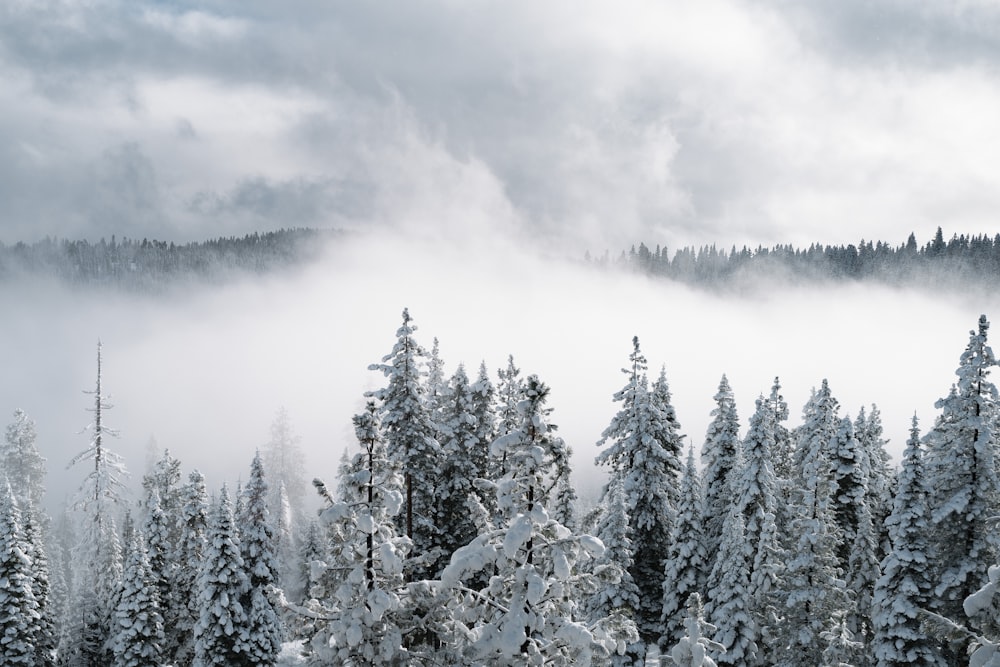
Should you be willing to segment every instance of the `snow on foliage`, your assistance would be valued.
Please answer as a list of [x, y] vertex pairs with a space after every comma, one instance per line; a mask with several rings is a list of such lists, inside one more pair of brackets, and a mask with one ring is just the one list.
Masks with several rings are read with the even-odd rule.
[[[549, 389], [532, 375], [526, 381], [517, 409], [520, 420], [514, 430], [493, 443], [493, 451], [505, 456], [507, 472], [497, 485], [499, 508], [503, 516], [502, 526], [483, 535], [456, 551], [441, 576], [439, 595], [449, 610], [449, 646], [459, 664], [522, 665], [590, 665], [596, 657], [604, 659], [621, 652], [637, 638], [633, 623], [616, 614], [595, 620], [585, 619], [579, 602], [609, 583], [616, 583], [621, 571], [614, 566], [600, 570], [605, 580], [589, 569], [594, 556], [604, 553], [603, 547], [595, 537], [582, 538], [548, 515], [545, 504], [554, 485], [555, 459], [564, 446], [547, 420], [550, 410], [544, 406]], [[483, 574], [489, 575], [485, 585], [477, 585]]]

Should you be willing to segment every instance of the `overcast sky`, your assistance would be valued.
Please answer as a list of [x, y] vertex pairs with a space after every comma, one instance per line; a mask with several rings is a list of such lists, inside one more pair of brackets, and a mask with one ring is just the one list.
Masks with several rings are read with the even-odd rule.
[[[244, 470], [279, 406], [286, 406], [322, 476], [331, 477], [364, 391], [384, 382], [365, 368], [390, 350], [402, 307], [410, 306], [425, 345], [438, 335], [449, 373], [462, 361], [473, 374], [482, 358], [492, 373], [511, 355], [552, 387], [553, 416], [577, 454], [579, 475], [590, 476], [594, 445], [611, 417], [633, 334], [640, 336], [654, 371], [665, 363], [683, 429], [700, 448], [720, 375], [728, 372], [745, 426], [756, 397], [781, 375], [795, 424], [811, 389], [827, 377], [846, 414], [878, 402], [898, 454], [915, 410], [928, 428], [980, 312], [1000, 318], [1000, 295], [989, 289], [930, 294], [865, 286], [776, 286], [733, 299], [632, 276], [602, 274], [552, 259], [649, 245], [857, 243], [862, 238], [902, 243], [911, 231], [925, 244], [940, 225], [947, 234], [1000, 232], [1000, 4], [993, 0], [722, 0], [603, 2], [584, 0], [231, 1], [16, 0], [0, 4], [0, 242], [119, 236], [183, 242], [301, 225], [374, 230], [333, 250], [328, 262], [297, 274], [154, 301], [35, 285], [0, 285], [2, 410], [23, 407], [38, 420], [40, 447], [55, 471], [81, 447], [96, 339], [105, 340], [105, 388], [117, 397], [112, 422], [122, 429], [121, 450], [137, 470], [150, 435], [193, 467]], [[57, 501], [74, 482], [57, 485]]]
[[449, 231], [465, 231], [462, 210], [485, 209], [490, 229], [527, 230], [573, 249], [614, 250], [638, 241], [668, 245], [848, 242], [874, 238], [900, 243], [912, 231], [925, 243], [939, 224], [950, 234], [994, 232], [1000, 196], [1000, 5], [994, 0], [842, 0], [834, 3], [769, 0], [530, 1], [416, 0], [407, 2], [31, 0], [1, 3], [0, 18], [0, 241], [109, 236], [193, 240], [287, 226], [367, 226], [394, 223], [421, 228], [440, 216], [439, 198], [458, 199]]

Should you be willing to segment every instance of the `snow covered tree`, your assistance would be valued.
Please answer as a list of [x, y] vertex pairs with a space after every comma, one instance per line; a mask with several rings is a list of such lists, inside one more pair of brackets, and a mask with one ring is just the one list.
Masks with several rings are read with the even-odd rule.
[[240, 550], [240, 542], [233, 518], [233, 511], [227, 487], [223, 486], [212, 512], [198, 584], [199, 588], [200, 615], [194, 629], [196, 667], [250, 665], [243, 651], [248, 620], [247, 611], [241, 602], [250, 585]]
[[436, 573], [445, 565], [452, 552], [459, 547], [469, 543], [478, 533], [467, 505], [468, 496], [475, 491], [475, 480], [486, 475], [484, 453], [488, 451], [489, 443], [480, 440], [473, 404], [474, 396], [463, 365], [459, 365], [440, 399], [439, 414], [442, 423], [439, 429], [442, 448], [440, 479], [437, 496], [439, 504], [436, 523], [441, 536], [440, 543], [442, 554], [440, 567], [435, 567]]
[[881, 562], [881, 575], [876, 584], [873, 597], [873, 618], [874, 630], [873, 653], [879, 667], [938, 667], [945, 664], [937, 649], [937, 642], [922, 629], [921, 609], [925, 609], [934, 586], [929, 577], [929, 544], [927, 540], [929, 521], [918, 420], [914, 415], [903, 459], [892, 511], [886, 521], [892, 550]]
[[364, 450], [353, 458], [349, 471], [342, 480], [343, 502], [336, 502], [319, 479], [314, 483], [327, 504], [320, 517], [320, 522], [340, 538], [331, 541], [327, 561], [313, 561], [313, 600], [307, 604], [307, 612], [319, 620], [309, 643], [311, 665], [344, 664], [408, 665], [414, 656], [406, 645], [404, 610], [400, 595], [404, 592], [403, 563], [411, 544], [408, 539], [396, 535], [393, 518], [403, 505], [401, 481], [388, 460], [374, 403], [369, 402], [366, 411], [354, 417], [355, 432]]
[[36, 643], [39, 618], [39, 608], [32, 589], [33, 579], [32, 565], [27, 554], [30, 550], [21, 527], [21, 517], [9, 485], [3, 484], [0, 494], [0, 638], [0, 661], [5, 665], [29, 665], [44, 664], [36, 661]]
[[[145, 505], [145, 519], [140, 532], [142, 537], [141, 544], [129, 540], [129, 548], [140, 546], [145, 552], [144, 557], [145, 579], [147, 583], [155, 588], [157, 611], [162, 616], [160, 624], [169, 629], [169, 638], [163, 637], [159, 640], [160, 649], [164, 657], [172, 657], [183, 639], [175, 633], [178, 627], [177, 622], [180, 612], [177, 608], [186, 604], [186, 600], [175, 599], [175, 586], [178, 568], [183, 564], [173, 559], [175, 539], [173, 534], [176, 515], [169, 518], [160, 504], [160, 492], [157, 485], [149, 485]], [[125, 569], [127, 575], [128, 559], [132, 554], [127, 554]]]
[[435, 438], [437, 428], [427, 411], [423, 363], [426, 353], [414, 338], [415, 328], [408, 311], [404, 308], [402, 325], [397, 331], [397, 341], [390, 354], [384, 357], [381, 364], [371, 364], [368, 369], [382, 372], [388, 379], [388, 386], [366, 394], [381, 401], [380, 409], [381, 423], [385, 431], [389, 459], [399, 466], [404, 477], [404, 502], [402, 522], [403, 531], [413, 542], [414, 552], [427, 556], [426, 562], [411, 561], [416, 569], [408, 574], [410, 578], [420, 578], [428, 573], [435, 559], [435, 547], [439, 540], [438, 531], [433, 521], [439, 475], [440, 445]]
[[835, 437], [833, 510], [840, 543], [838, 554], [839, 568], [843, 571], [848, 590], [854, 591], [856, 611], [844, 617], [854, 640], [866, 646], [871, 638], [871, 594], [879, 574], [878, 541], [874, 525], [874, 511], [870, 504], [871, 497], [868, 492], [872, 477], [871, 462], [867, 452], [855, 435], [854, 424], [845, 416], [839, 423]]
[[[509, 355], [506, 368], [498, 370], [498, 382], [496, 388], [496, 414], [497, 420], [496, 435], [500, 436], [505, 435], [515, 430], [518, 425], [518, 419], [517, 405], [521, 399], [524, 383], [524, 379], [520, 376], [521, 371], [515, 364], [513, 355]], [[502, 456], [498, 459], [493, 459], [493, 468], [490, 479], [500, 479], [506, 472], [505, 461]]]
[[709, 639], [706, 633], [714, 633], [716, 629], [712, 624], [705, 621], [700, 597], [698, 593], [692, 593], [689, 597], [687, 603], [687, 615], [684, 620], [685, 634], [671, 650], [670, 655], [672, 662], [679, 667], [716, 667], [716, 663], [710, 655], [719, 653], [725, 650], [723, 646]]
[[12, 422], [7, 426], [4, 445], [0, 452], [0, 471], [7, 477], [16, 501], [22, 509], [30, 507], [40, 511], [45, 490], [45, 477], [46, 473], [45, 460], [39, 453], [35, 445], [37, 436], [34, 421], [29, 418], [23, 410], [17, 409], [14, 413]]
[[664, 652], [679, 641], [686, 629], [685, 604], [692, 596], [704, 589], [706, 565], [709, 561], [702, 534], [704, 524], [702, 518], [703, 500], [701, 483], [695, 463], [693, 448], [690, 448], [682, 482], [676, 521], [674, 525], [662, 584], [663, 592], [662, 624], [664, 629], [660, 647]]
[[[987, 523], [997, 515], [1000, 504], [997, 469], [997, 389], [987, 377], [997, 362], [987, 341], [989, 323], [985, 316], [980, 316], [978, 330], [971, 331], [969, 343], [962, 355], [956, 373], [958, 380], [949, 395], [935, 404], [942, 411], [928, 437], [927, 470], [934, 547], [933, 560], [938, 566], [938, 582], [932, 609], [947, 618], [959, 618], [963, 600], [977, 590], [986, 577], [988, 567], [997, 562], [997, 531]], [[971, 626], [982, 631], [992, 631], [992, 618], [970, 618]]]
[[708, 601], [706, 612], [709, 620], [716, 628], [716, 641], [725, 648], [714, 656], [717, 664], [736, 665], [753, 664], [757, 653], [756, 637], [757, 629], [751, 614], [752, 606], [749, 599], [749, 563], [753, 553], [752, 546], [748, 544], [743, 515], [738, 506], [732, 506], [723, 527], [719, 551], [710, 575], [707, 593]]
[[[519, 423], [513, 431], [496, 439], [491, 448], [496, 456], [506, 454], [507, 472], [497, 485], [498, 505], [503, 517], [503, 527], [480, 534], [473, 542], [457, 550], [441, 576], [440, 586], [449, 606], [451, 631], [446, 640], [461, 664], [520, 665], [531, 664], [590, 665], [595, 655], [604, 658], [621, 653], [627, 644], [638, 640], [633, 623], [618, 615], [585, 623], [578, 601], [592, 595], [604, 583], [584, 565], [605, 552], [600, 540], [589, 536], [577, 536], [549, 516], [546, 505], [551, 499], [557, 453], [566, 447], [547, 418], [552, 409], [545, 407], [549, 389], [534, 376], [528, 376], [518, 407]], [[484, 573], [493, 573], [484, 589], [472, 588], [472, 583]], [[617, 578], [617, 566], [601, 569], [602, 575]]]
[[295, 433], [287, 410], [281, 406], [276, 414], [270, 428], [270, 438], [261, 451], [263, 465], [271, 481], [269, 485], [271, 491], [268, 501], [268, 510], [277, 517], [281, 506], [280, 491], [283, 487], [292, 516], [289, 526], [294, 536], [295, 528], [302, 519], [304, 511], [304, 502], [309, 486], [305, 471], [305, 456], [301, 446], [301, 437]]
[[773, 593], [784, 601], [775, 607], [784, 609], [784, 618], [776, 636], [778, 648], [775, 656], [776, 664], [785, 667], [810, 667], [821, 663], [823, 646], [819, 635], [827, 629], [826, 620], [851, 609], [851, 602], [838, 563], [839, 535], [834, 522], [832, 503], [834, 491], [832, 453], [837, 405], [824, 379], [820, 390], [815, 392], [805, 407], [803, 424], [796, 430], [795, 478], [800, 487], [793, 499], [793, 518], [790, 533], [795, 541], [790, 547], [790, 554], [780, 584]]
[[75, 585], [73, 609], [75, 617], [73, 624], [71, 645], [77, 665], [105, 665], [111, 660], [104, 648], [109, 636], [114, 593], [117, 589], [122, 570], [121, 549], [117, 533], [115, 517], [125, 489], [124, 480], [127, 473], [121, 457], [107, 447], [105, 440], [119, 434], [105, 424], [105, 413], [112, 407], [102, 392], [102, 345], [98, 342], [96, 390], [89, 392], [94, 398], [94, 420], [86, 429], [91, 435], [88, 447], [71, 459], [69, 466], [88, 463], [93, 464], [81, 486], [73, 508], [81, 515], [81, 541], [75, 548], [76, 571], [73, 578]]
[[719, 552], [723, 525], [733, 504], [732, 489], [730, 478], [741, 443], [739, 432], [739, 422], [735, 404], [735, 399], [727, 378], [723, 375], [715, 397], [716, 407], [711, 414], [713, 418], [709, 426], [701, 454], [704, 470], [702, 477], [705, 497], [704, 520], [704, 536], [707, 553], [714, 559]]
[[779, 480], [788, 480], [792, 476], [794, 452], [794, 444], [790, 431], [782, 424], [789, 419], [789, 410], [781, 391], [781, 386], [779, 378], [775, 377], [767, 402], [774, 426], [774, 442], [772, 457], [775, 473]]
[[42, 502], [45, 491], [45, 459], [37, 452], [35, 423], [19, 408], [14, 413], [13, 422], [8, 425], [0, 455], [0, 471], [8, 480], [14, 501], [19, 509], [26, 552], [32, 566], [32, 588], [38, 609], [38, 618], [34, 629], [36, 656], [36, 664], [40, 666], [52, 664], [57, 641], [55, 623], [58, 609], [50, 606], [49, 568], [44, 535], [49, 519], [42, 509]]
[[174, 649], [174, 659], [177, 664], [190, 664], [194, 655], [194, 629], [201, 615], [200, 588], [198, 582], [201, 574], [200, 570], [205, 554], [208, 529], [208, 498], [203, 475], [195, 469], [188, 476], [188, 482], [180, 489], [179, 528], [179, 537], [172, 552], [172, 558], [178, 566], [174, 580], [174, 599], [176, 604], [175, 635], [180, 641]]
[[[114, 615], [111, 641], [116, 667], [144, 667], [164, 664], [164, 627], [158, 599], [158, 587], [146, 555], [147, 551], [141, 532], [133, 531], [126, 557], [121, 587]], [[159, 496], [154, 489], [154, 496]]]
[[879, 560], [884, 558], [890, 548], [885, 521], [892, 509], [895, 484], [895, 474], [890, 464], [890, 458], [886, 448], [887, 442], [883, 435], [883, 428], [880, 409], [872, 403], [870, 412], [861, 409], [854, 425], [855, 434], [861, 446], [861, 451], [867, 460], [869, 475], [868, 489], [866, 489], [867, 503], [871, 511], [874, 529], [877, 539]]
[[[597, 531], [597, 536], [605, 547], [604, 553], [595, 560], [595, 570], [614, 566], [620, 573], [620, 579], [599, 588], [586, 603], [588, 619], [595, 620], [617, 614], [633, 619], [640, 605], [639, 590], [629, 571], [633, 550], [629, 537], [629, 519], [625, 504], [624, 492], [621, 478], [611, 480], [605, 499], [605, 505]], [[611, 665], [630, 665], [634, 659], [631, 655], [612, 656]]]
[[865, 644], [855, 640], [855, 633], [850, 629], [850, 625], [844, 613], [839, 613], [830, 619], [830, 627], [821, 633], [820, 638], [825, 644], [822, 660], [821, 667], [856, 667], [863, 664]]
[[626, 501], [626, 510], [630, 518], [630, 539], [633, 545], [631, 575], [640, 589], [640, 607], [636, 619], [643, 642], [656, 643], [661, 633], [659, 622], [662, 611], [662, 579], [676, 507], [678, 493], [680, 436], [664, 371], [651, 391], [648, 387], [647, 362], [640, 349], [638, 338], [634, 336], [629, 368], [622, 369], [628, 380], [625, 387], [614, 395], [614, 400], [623, 404], [603, 433], [597, 446], [606, 448], [595, 458], [598, 465], [609, 465], [611, 478], [620, 478]]
[[274, 550], [274, 539], [268, 516], [268, 489], [259, 451], [252, 460], [250, 477], [244, 490], [244, 501], [241, 514], [238, 518], [240, 529], [240, 551], [248, 581], [247, 589], [240, 600], [246, 614], [245, 637], [240, 649], [247, 664], [260, 665], [273, 665], [281, 649], [281, 624], [276, 610], [268, 596], [269, 589], [277, 583], [277, 567]]
[[[445, 377], [444, 368], [445, 364], [441, 357], [438, 337], [433, 337], [432, 345], [427, 362], [426, 390], [427, 402], [427, 409], [433, 423], [441, 428], [444, 423], [443, 410], [445, 405], [448, 401], [449, 387]], [[439, 430], [436, 436], [439, 441], [444, 437], [444, 430]]]

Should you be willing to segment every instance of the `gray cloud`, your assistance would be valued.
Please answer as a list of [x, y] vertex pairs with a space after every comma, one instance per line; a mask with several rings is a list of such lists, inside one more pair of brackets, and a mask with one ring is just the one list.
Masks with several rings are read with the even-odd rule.
[[[426, 0], [410, 3], [157, 3], [17, 4], [0, 8], [0, 72], [11, 85], [0, 96], [0, 154], [5, 154], [12, 205], [0, 217], [0, 237], [9, 242], [31, 234], [100, 234], [126, 224], [179, 240], [283, 226], [294, 220], [315, 224], [431, 226], [442, 209], [476, 222], [456, 227], [505, 232], [527, 229], [575, 251], [622, 247], [638, 240], [663, 244], [848, 242], [871, 236], [900, 242], [911, 230], [926, 240], [937, 226], [974, 233], [991, 229], [1000, 198], [993, 188], [1000, 166], [986, 147], [997, 144], [1000, 84], [996, 69], [1000, 17], [989, 2], [900, 2], [789, 3], [782, 0], [713, 0], [699, 3], [585, 2], [452, 4]], [[93, 170], [111, 169], [112, 154], [127, 188], [81, 193]], [[124, 166], [121, 146], [133, 146], [148, 168]]]

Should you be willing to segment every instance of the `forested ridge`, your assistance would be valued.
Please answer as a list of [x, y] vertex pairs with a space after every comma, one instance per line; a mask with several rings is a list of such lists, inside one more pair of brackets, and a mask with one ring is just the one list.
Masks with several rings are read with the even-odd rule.
[[[974, 278], [1000, 277], [1000, 236], [954, 234], [949, 240], [938, 227], [934, 238], [921, 245], [913, 234], [897, 245], [881, 240], [842, 245], [811, 244], [807, 249], [784, 245], [720, 249], [713, 245], [670, 250], [665, 246], [640, 244], [614, 258], [607, 252], [597, 258], [586, 252], [584, 261], [592, 266], [625, 268], [694, 285], [727, 290], [748, 279], [778, 277], [783, 280], [836, 281], [852, 280], [938, 288], [959, 287]], [[47, 238], [33, 243], [0, 244], [0, 282], [20, 275], [51, 276], [69, 284], [104, 285], [136, 291], [154, 291], [182, 281], [220, 282], [236, 275], [265, 273], [318, 261], [327, 242], [344, 239], [348, 232], [328, 229], [294, 228], [184, 243], [128, 238], [92, 241]]]
[[48, 238], [32, 243], [0, 244], [0, 280], [10, 280], [22, 275], [51, 276], [69, 284], [105, 285], [137, 291], [155, 291], [161, 287], [182, 281], [218, 281], [230, 278], [235, 274], [262, 273], [300, 265], [317, 258], [325, 242], [344, 234], [340, 231], [297, 228], [244, 235], [240, 237], [221, 237], [201, 242], [177, 243], [145, 239], [103, 238], [96, 242]]
[[672, 251], [665, 246], [641, 243], [615, 258], [606, 253], [599, 257], [586, 256], [586, 260], [597, 265], [622, 267], [691, 284], [726, 289], [745, 279], [777, 277], [783, 280], [832, 281], [854, 280], [896, 285], [955, 288], [985, 276], [1000, 277], [1000, 236], [955, 234], [947, 240], [940, 226], [931, 240], [920, 245], [913, 234], [897, 245], [881, 240], [861, 240], [856, 244], [826, 245], [814, 243], [805, 248], [784, 245], [732, 248], [727, 251], [712, 245], [698, 247], [688, 246]]
[[[209, 493], [204, 478], [165, 451], [143, 476], [140, 502], [126, 502], [127, 473], [114, 448], [113, 412], [106, 398], [100, 344], [87, 445], [69, 463], [83, 478], [75, 502], [53, 521], [42, 509], [46, 461], [35, 447], [35, 425], [17, 409], [0, 448], [0, 464], [8, 483], [0, 492], [0, 628], [5, 665], [264, 665], [283, 664], [332, 665], [640, 665], [657, 645], [666, 664], [808, 666], [995, 665], [1000, 663], [1000, 546], [995, 523], [1000, 510], [1000, 402], [989, 376], [997, 362], [988, 343], [989, 321], [981, 316], [960, 354], [954, 382], [936, 404], [938, 412], [923, 431], [914, 416], [900, 466], [890, 464], [877, 405], [844, 415], [827, 380], [819, 382], [794, 426], [777, 377], [744, 425], [726, 376], [720, 378], [710, 425], [698, 448], [684, 445], [665, 368], [651, 368], [636, 337], [630, 343], [622, 388], [610, 398], [619, 407], [593, 451], [609, 476], [596, 506], [581, 516], [571, 475], [569, 446], [559, 437], [548, 386], [536, 375], [522, 373], [511, 356], [503, 369], [447, 372], [438, 346], [424, 349], [406, 309], [390, 352], [368, 368], [385, 379], [354, 419], [355, 439], [330, 484], [315, 478], [310, 492], [300, 448], [287, 414], [278, 412], [268, 444], [252, 458], [246, 484]], [[305, 493], [319, 493], [319, 514], [306, 511]]]

